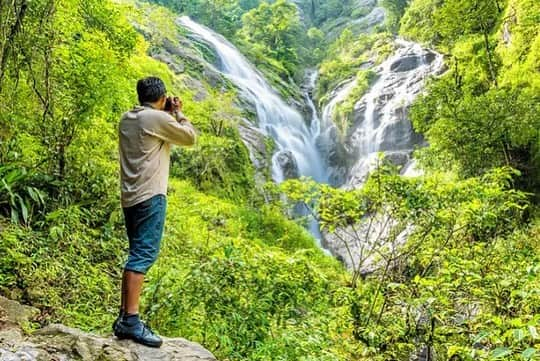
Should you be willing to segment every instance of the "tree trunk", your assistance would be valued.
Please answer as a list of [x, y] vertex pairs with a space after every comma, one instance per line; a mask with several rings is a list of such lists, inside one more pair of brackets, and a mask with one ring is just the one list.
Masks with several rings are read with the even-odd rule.
[[0, 66], [0, 92], [2, 89], [2, 84], [6, 69], [8, 60], [11, 54], [10, 54], [13, 47], [13, 43], [17, 34], [18, 34], [21, 28], [26, 12], [28, 4], [27, 0], [23, 0], [18, 10], [17, 8], [17, 4], [14, 3], [15, 20], [9, 31], [5, 42], [2, 48]]
[[492, 57], [492, 54], [489, 42], [488, 33], [487, 27], [483, 23], [482, 25], [482, 30], [484, 41], [484, 45], [487, 53], [487, 57], [490, 76], [491, 80], [495, 87], [498, 87], [498, 84], [495, 70]]

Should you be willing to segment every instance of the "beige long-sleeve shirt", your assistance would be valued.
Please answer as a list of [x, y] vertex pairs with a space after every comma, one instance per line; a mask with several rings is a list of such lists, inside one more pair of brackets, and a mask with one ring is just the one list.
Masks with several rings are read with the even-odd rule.
[[197, 137], [195, 128], [180, 112], [176, 119], [168, 113], [145, 106], [137, 106], [122, 115], [119, 126], [119, 145], [121, 176], [121, 201], [122, 207], [129, 207], [141, 202], [157, 194], [162, 194], [166, 195], [168, 182], [171, 144], [188, 146], [194, 144]]

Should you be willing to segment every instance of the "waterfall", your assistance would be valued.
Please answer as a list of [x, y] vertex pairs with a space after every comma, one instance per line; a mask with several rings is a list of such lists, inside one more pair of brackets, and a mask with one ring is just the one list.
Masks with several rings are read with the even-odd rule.
[[[214, 49], [219, 62], [216, 66], [220, 72], [239, 88], [241, 94], [254, 105], [258, 120], [257, 126], [262, 133], [274, 139], [277, 149], [272, 159], [272, 177], [278, 183], [290, 177], [307, 176], [319, 182], [350, 188], [361, 186], [370, 171], [374, 169], [374, 160], [378, 152], [383, 152], [396, 164], [405, 165], [407, 174], [413, 175], [418, 172], [410, 156], [414, 148], [423, 142], [422, 137], [414, 132], [408, 117], [408, 109], [414, 99], [422, 90], [427, 77], [441, 72], [443, 68], [443, 59], [441, 55], [423, 48], [417, 44], [398, 39], [396, 43], [397, 51], [376, 68], [377, 79], [366, 94], [355, 103], [350, 127], [346, 134], [339, 134], [332, 118], [336, 107], [347, 99], [356, 84], [356, 79], [346, 80], [332, 92], [320, 118], [312, 99], [312, 94], [318, 73], [309, 69], [306, 74], [307, 81], [303, 88], [305, 101], [311, 112], [311, 120], [306, 122], [298, 111], [283, 101], [280, 96], [267, 82], [261, 74], [233, 45], [220, 35], [184, 16], [178, 19], [179, 24], [190, 31], [192, 37]], [[344, 260], [359, 252], [359, 245], [349, 244], [333, 239], [331, 235], [321, 236], [316, 220], [310, 219], [309, 228], [319, 244], [324, 243], [324, 249]], [[296, 172], [290, 172], [291, 166]]]
[[[384, 152], [395, 164], [406, 165], [411, 161], [410, 155], [414, 148], [423, 142], [422, 137], [414, 132], [408, 116], [408, 109], [416, 97], [422, 90], [428, 76], [437, 74], [443, 69], [443, 57], [439, 54], [423, 48], [418, 44], [400, 39], [396, 39], [395, 43], [397, 47], [396, 52], [376, 68], [377, 79], [366, 94], [355, 103], [353, 125], [346, 136], [344, 144], [347, 154], [347, 162], [342, 164], [334, 162], [329, 164], [331, 169], [347, 168], [344, 183], [344, 187], [351, 188], [360, 186], [365, 180], [369, 172], [376, 168], [377, 152]], [[337, 105], [345, 100], [356, 84], [357, 80], [353, 79], [334, 92], [328, 104], [324, 107], [322, 120], [323, 134], [333, 128], [332, 115]], [[411, 164], [404, 168], [411, 169]]]
[[226, 39], [208, 28], [193, 21], [187, 15], [178, 19], [179, 24], [190, 31], [195, 38], [213, 47], [220, 62], [219, 71], [236, 85], [242, 93], [255, 107], [258, 120], [258, 126], [263, 133], [273, 138], [277, 146], [277, 152], [273, 155], [272, 164], [272, 178], [279, 183], [285, 179], [284, 166], [297, 168], [296, 175], [310, 177], [319, 182], [324, 182], [326, 178], [325, 166], [319, 151], [316, 146], [313, 132], [318, 132], [317, 127], [318, 119], [313, 119], [309, 128], [300, 113], [282, 100], [278, 93], [270, 86], [258, 70]]
[[320, 119], [318, 112], [313, 101], [313, 93], [316, 83], [318, 76], [318, 71], [311, 69], [307, 69], [305, 79], [306, 77], [307, 81], [304, 88], [304, 97], [307, 104], [311, 112], [312, 118], [310, 125], [310, 130], [313, 137], [316, 138], [319, 136], [321, 128]]
[[323, 108], [319, 135], [317, 141], [319, 148], [323, 150], [323, 153], [326, 157], [325, 161], [328, 166], [327, 172], [329, 183], [335, 186], [338, 186], [344, 183], [346, 178], [348, 160], [343, 158], [342, 153], [347, 153], [341, 141], [341, 137], [333, 120], [333, 115], [335, 110], [339, 103], [344, 102], [356, 84], [356, 78], [344, 82], [335, 89], [331, 94], [329, 102]]
[[[414, 176], [419, 174], [415, 161], [411, 159], [411, 154], [415, 147], [423, 144], [423, 138], [414, 132], [408, 116], [408, 110], [415, 98], [424, 88], [426, 78], [432, 75], [439, 75], [444, 69], [443, 56], [430, 50], [422, 48], [419, 44], [398, 39], [395, 43], [397, 48], [394, 54], [374, 69], [377, 75], [375, 82], [361, 99], [356, 99], [350, 128], [343, 138], [344, 156], [334, 159], [330, 158], [328, 163], [331, 173], [343, 168], [345, 175], [344, 180], [340, 185], [345, 188], [357, 188], [362, 186], [370, 172], [376, 168], [378, 152], [383, 152], [392, 163], [403, 166], [401, 175]], [[361, 272], [370, 272], [377, 267], [376, 257], [365, 258], [366, 250], [378, 244], [387, 247], [404, 244], [413, 226], [409, 225], [398, 236], [394, 244], [382, 244], [386, 238], [393, 221], [390, 215], [377, 214], [368, 222], [361, 221], [354, 227], [347, 227], [335, 230], [341, 234], [325, 232], [322, 243], [333, 255], [342, 260], [349, 269], [362, 262]], [[344, 83], [333, 92], [328, 103], [324, 108], [321, 124], [321, 134], [333, 129], [332, 116], [337, 105], [346, 100], [356, 83], [356, 78]], [[356, 234], [361, 234], [364, 241], [359, 240]]]

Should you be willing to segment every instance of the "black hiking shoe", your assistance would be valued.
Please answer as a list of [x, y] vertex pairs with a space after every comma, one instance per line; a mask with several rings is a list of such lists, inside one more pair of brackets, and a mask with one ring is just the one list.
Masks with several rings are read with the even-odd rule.
[[140, 321], [132, 326], [127, 325], [122, 319], [118, 318], [113, 324], [114, 335], [119, 339], [129, 339], [146, 346], [159, 348], [162, 344], [162, 339], [153, 332], [144, 322]]
[[119, 316], [117, 317], [113, 323], [112, 328], [113, 334], [116, 330], [116, 329], [118, 322], [120, 322], [124, 316], [124, 311], [122, 310], [119, 311]]

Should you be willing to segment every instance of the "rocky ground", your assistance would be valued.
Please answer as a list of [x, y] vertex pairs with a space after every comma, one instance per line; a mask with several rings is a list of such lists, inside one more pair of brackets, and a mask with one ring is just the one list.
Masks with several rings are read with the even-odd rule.
[[165, 338], [163, 346], [157, 350], [139, 345], [127, 340], [120, 341], [112, 336], [104, 337], [87, 333], [58, 324], [50, 325], [27, 334], [21, 329], [29, 325], [32, 319], [39, 313], [37, 309], [23, 305], [0, 296], [0, 361], [63, 361], [78, 360], [89, 361], [93, 360], [106, 361], [158, 360], [169, 361], [212, 361], [216, 359], [211, 353], [198, 344], [182, 338]]

